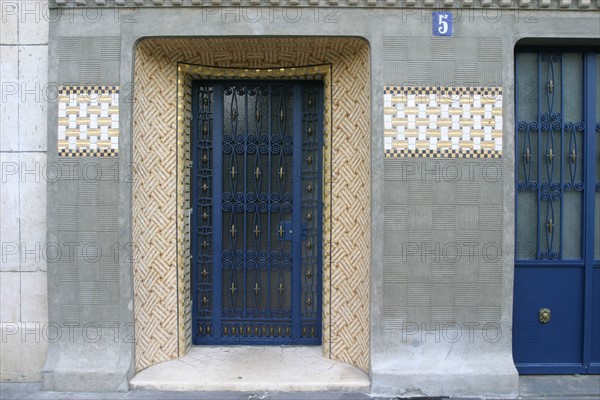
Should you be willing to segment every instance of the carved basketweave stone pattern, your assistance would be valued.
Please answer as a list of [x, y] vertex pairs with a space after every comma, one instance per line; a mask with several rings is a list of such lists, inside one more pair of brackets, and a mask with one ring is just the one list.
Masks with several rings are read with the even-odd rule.
[[[159, 39], [142, 42], [136, 50], [133, 149], [135, 176], [133, 187], [133, 233], [136, 261], [134, 276], [136, 339], [136, 369], [140, 370], [156, 363], [182, 356], [190, 345], [189, 261], [185, 260], [189, 247], [189, 227], [182, 215], [189, 203], [185, 166], [186, 135], [177, 135], [190, 127], [181, 127], [189, 110], [185, 100], [186, 82], [179, 82], [178, 62], [225, 68], [273, 69], [297, 66], [330, 64], [330, 87], [324, 77], [331, 106], [324, 113], [332, 118], [324, 123], [331, 126], [331, 144], [324, 149], [324, 176], [324, 215], [323, 350], [325, 356], [356, 365], [367, 371], [369, 367], [369, 288], [370, 238], [370, 78], [368, 45], [357, 39], [313, 39], [279, 38], [275, 39]], [[184, 92], [178, 96], [178, 82]]]

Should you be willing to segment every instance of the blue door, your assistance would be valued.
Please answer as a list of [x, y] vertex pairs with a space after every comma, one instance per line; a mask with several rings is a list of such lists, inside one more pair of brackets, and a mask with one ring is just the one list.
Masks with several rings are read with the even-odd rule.
[[192, 158], [191, 183], [192, 215], [191, 219], [193, 338], [194, 344], [321, 344], [321, 225], [323, 93], [321, 83], [306, 81], [248, 81], [198, 81], [193, 84], [191, 154]]
[[513, 315], [513, 355], [518, 371], [525, 374], [600, 374], [600, 54], [597, 49], [534, 48], [517, 50], [515, 56], [516, 96], [515, 141], [516, 227], [514, 304]]

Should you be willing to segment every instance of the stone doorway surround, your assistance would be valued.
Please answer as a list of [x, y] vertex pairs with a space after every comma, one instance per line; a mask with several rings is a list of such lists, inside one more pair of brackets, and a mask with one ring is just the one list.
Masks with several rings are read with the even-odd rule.
[[324, 81], [326, 94], [324, 159], [323, 298], [323, 356], [356, 366], [365, 371], [370, 367], [369, 301], [371, 244], [370, 75], [369, 45], [364, 41], [356, 38], [235, 38], [149, 39], [140, 41], [135, 51], [133, 123], [133, 154], [134, 172], [132, 216], [135, 265], [134, 269], [135, 369], [139, 371], [152, 365], [184, 356], [191, 350], [191, 307], [189, 283], [189, 226], [186, 213], [189, 208], [189, 179], [186, 166], [189, 148], [189, 127], [185, 117], [189, 109], [189, 83], [194, 76], [217, 78], [225, 76], [300, 79], [320, 79]]

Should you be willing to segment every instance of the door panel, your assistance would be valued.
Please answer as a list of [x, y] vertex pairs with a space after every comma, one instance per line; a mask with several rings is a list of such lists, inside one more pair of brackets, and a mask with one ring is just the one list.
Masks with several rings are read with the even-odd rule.
[[321, 205], [322, 87], [315, 82], [249, 81], [199, 82], [194, 83], [192, 107], [196, 115], [192, 122], [192, 203], [199, 212], [192, 212], [192, 291], [194, 344], [319, 344], [321, 336]]
[[[514, 360], [518, 365], [524, 366], [528, 364], [543, 363], [553, 367], [556, 373], [561, 373], [561, 368], [566, 364], [576, 367], [582, 363], [582, 341], [569, 339], [583, 337], [583, 304], [584, 272], [582, 268], [523, 267], [517, 269], [515, 273], [515, 301], [514, 320], [519, 322], [513, 330]], [[539, 312], [540, 308], [548, 308], [551, 312], [550, 321], [546, 324], [541, 324], [539, 320]]]
[[515, 274], [513, 320], [513, 357], [520, 373], [593, 373], [598, 350], [600, 309], [597, 279], [600, 224], [599, 168], [598, 129], [600, 97], [596, 82], [600, 75], [598, 53], [582, 49], [533, 48], [516, 50], [515, 59], [516, 93], [515, 182], [516, 190], [515, 229]]

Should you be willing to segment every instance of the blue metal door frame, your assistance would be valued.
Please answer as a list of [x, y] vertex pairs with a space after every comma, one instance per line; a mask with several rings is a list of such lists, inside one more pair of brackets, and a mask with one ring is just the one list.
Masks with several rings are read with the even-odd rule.
[[[191, 194], [192, 318], [193, 340], [194, 344], [321, 344], [322, 220], [322, 188], [323, 102], [322, 83], [317, 81], [219, 81], [195, 81], [192, 88], [191, 155]], [[227, 274], [231, 287], [223, 285]], [[276, 222], [273, 209], [281, 214]], [[251, 273], [254, 278], [254, 287], [250, 287]], [[238, 224], [238, 214], [244, 217]], [[223, 219], [229, 217], [226, 228]], [[273, 306], [277, 297], [279, 307]]]
[[[518, 371], [525, 374], [600, 374], [600, 227], [598, 215], [600, 211], [600, 121], [599, 56], [598, 49], [552, 48], [518, 48], [515, 55], [515, 152], [515, 280], [513, 318], [513, 354]], [[581, 85], [581, 96], [570, 96], [564, 78]], [[567, 244], [579, 240], [579, 256], [573, 256]], [[564, 114], [580, 108], [581, 119], [572, 121]], [[569, 65], [576, 65], [578, 58], [581, 64], [580, 70], [567, 70]], [[579, 206], [581, 213], [573, 219], [571, 210]], [[567, 224], [580, 227], [567, 230]], [[531, 80], [519, 81], [528, 75]]]

